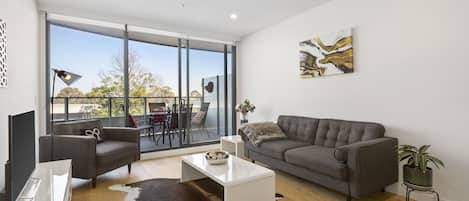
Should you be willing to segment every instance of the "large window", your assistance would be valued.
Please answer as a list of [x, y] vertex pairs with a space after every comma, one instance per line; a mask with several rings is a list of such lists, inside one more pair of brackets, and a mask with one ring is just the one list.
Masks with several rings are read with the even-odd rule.
[[[50, 68], [69, 71], [82, 76], [79, 80], [69, 86], [56, 78], [54, 93], [54, 103], [51, 107], [54, 120], [71, 120], [93, 118], [106, 118], [109, 116], [119, 118], [121, 121], [102, 121], [107, 125], [122, 126], [124, 113], [122, 109], [124, 103], [123, 99], [124, 95], [123, 74], [123, 41], [121, 38], [113, 37], [65, 27], [65, 26], [50, 24], [49, 29], [50, 36], [49, 41], [50, 52], [49, 54]], [[54, 72], [51, 71], [50, 87], [54, 86]]]
[[[232, 79], [232, 47], [223, 44], [196, 40], [190, 40], [144, 32], [140, 30], [110, 29], [99, 27], [89, 27], [85, 25], [48, 22], [48, 57], [50, 73], [50, 87], [55, 91], [51, 95], [50, 113], [53, 122], [92, 118], [101, 120], [104, 126], [134, 126], [131, 119], [140, 127], [148, 129], [141, 129], [141, 147], [143, 152], [191, 146], [219, 141], [221, 136], [231, 135], [235, 128], [232, 127], [233, 108]], [[80, 75], [81, 79], [68, 86], [58, 79], [54, 80], [54, 69], [60, 69]], [[163, 105], [165, 116], [154, 111], [154, 105]]]

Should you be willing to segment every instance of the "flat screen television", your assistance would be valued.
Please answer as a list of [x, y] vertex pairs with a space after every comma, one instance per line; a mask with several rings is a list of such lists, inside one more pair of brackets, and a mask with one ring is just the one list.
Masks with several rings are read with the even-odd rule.
[[34, 170], [36, 165], [36, 153], [35, 147], [36, 143], [35, 130], [35, 115], [34, 111], [9, 116], [9, 159], [7, 162], [5, 170], [6, 180], [6, 199], [10, 201], [15, 201]]

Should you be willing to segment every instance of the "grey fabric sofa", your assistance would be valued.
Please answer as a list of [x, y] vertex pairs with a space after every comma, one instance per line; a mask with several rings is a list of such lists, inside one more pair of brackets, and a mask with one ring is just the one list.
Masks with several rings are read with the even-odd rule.
[[[41, 162], [55, 160], [68, 159], [72, 159], [72, 176], [76, 178], [88, 179], [92, 179], [92, 186], [96, 187], [96, 178], [97, 176], [128, 164], [128, 171], [131, 172], [131, 163], [140, 159], [140, 143], [139, 130], [132, 128], [102, 127], [101, 120], [82, 120], [78, 121], [72, 121], [57, 123], [54, 124], [54, 139], [53, 158], [51, 158], [51, 135], [39, 137], [39, 143], [40, 149], [39, 156]], [[104, 141], [98, 144], [95, 137], [83, 135], [84, 129], [97, 128], [101, 128], [102, 132], [101, 135]]]
[[[245, 153], [253, 162], [258, 161], [271, 167], [310, 181], [345, 194], [350, 201], [352, 197], [360, 198], [382, 190], [387, 186], [398, 181], [398, 173], [397, 138], [384, 137], [385, 129], [381, 124], [366, 122], [361, 122], [332, 119], [321, 119], [293, 116], [279, 116], [277, 124], [289, 138], [277, 140], [263, 142], [259, 146], [255, 146], [249, 142], [245, 142]], [[239, 130], [243, 140], [247, 141], [246, 135]]]

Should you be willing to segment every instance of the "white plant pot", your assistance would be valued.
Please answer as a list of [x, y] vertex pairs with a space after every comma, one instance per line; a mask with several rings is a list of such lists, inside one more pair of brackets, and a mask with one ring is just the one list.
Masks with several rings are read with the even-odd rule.
[[240, 120], [245, 121], [249, 120], [248, 119], [248, 113], [240, 113]]

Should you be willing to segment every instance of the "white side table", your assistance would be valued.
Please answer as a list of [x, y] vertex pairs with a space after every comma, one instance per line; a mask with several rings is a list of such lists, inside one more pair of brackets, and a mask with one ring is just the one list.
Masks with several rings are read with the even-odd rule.
[[229, 136], [221, 137], [221, 150], [225, 151], [238, 157], [244, 157], [244, 143], [241, 137], [242, 136], [236, 135], [232, 136]]

